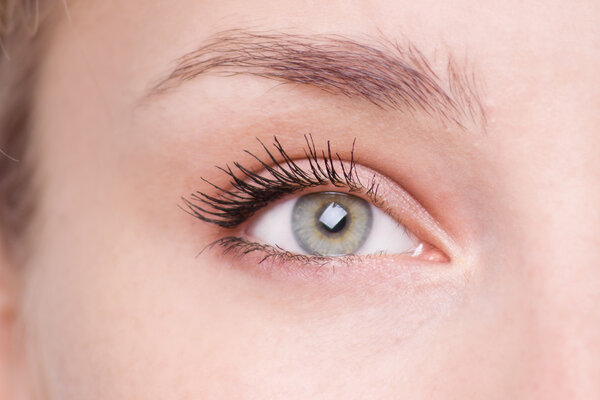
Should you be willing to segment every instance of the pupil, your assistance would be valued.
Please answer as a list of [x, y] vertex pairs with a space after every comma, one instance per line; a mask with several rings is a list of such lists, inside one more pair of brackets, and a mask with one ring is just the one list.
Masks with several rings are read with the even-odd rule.
[[348, 212], [340, 205], [332, 201], [321, 214], [319, 220], [326, 231], [330, 233], [337, 233], [344, 229], [347, 221], [347, 216]]

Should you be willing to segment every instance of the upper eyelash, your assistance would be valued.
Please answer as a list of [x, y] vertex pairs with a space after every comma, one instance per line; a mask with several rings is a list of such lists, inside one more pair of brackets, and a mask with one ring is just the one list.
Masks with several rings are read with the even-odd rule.
[[303, 170], [286, 152], [275, 135], [272, 144], [281, 162], [258, 137], [257, 139], [266, 153], [266, 162], [248, 150], [244, 151], [251, 156], [263, 167], [266, 175], [258, 175], [235, 161], [233, 170], [229, 165], [217, 168], [229, 176], [231, 190], [225, 189], [203, 178], [200, 178], [218, 192], [215, 196], [199, 191], [192, 194], [189, 199], [182, 199], [187, 208], [187, 212], [201, 220], [226, 228], [233, 228], [243, 223], [260, 209], [283, 196], [303, 189], [331, 184], [336, 187], [346, 187], [351, 192], [364, 191], [373, 201], [377, 201], [377, 193], [378, 185], [373, 177], [366, 186], [362, 183], [357, 173], [354, 152], [356, 139], [354, 139], [350, 153], [350, 160], [345, 163], [339, 153], [332, 153], [330, 141], [327, 142], [327, 150], [317, 151], [312, 135], [304, 135], [306, 146], [303, 150], [310, 170]]

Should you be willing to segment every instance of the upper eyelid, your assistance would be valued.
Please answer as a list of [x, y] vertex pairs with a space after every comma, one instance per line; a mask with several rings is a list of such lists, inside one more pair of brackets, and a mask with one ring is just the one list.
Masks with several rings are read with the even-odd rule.
[[267, 161], [246, 150], [260, 165], [264, 170], [264, 174], [256, 173], [237, 162], [233, 163], [234, 167], [219, 167], [230, 179], [231, 190], [224, 188], [204, 179], [202, 180], [212, 187], [217, 194], [209, 194], [199, 191], [192, 194], [189, 199], [182, 198], [187, 210], [185, 211], [202, 220], [226, 228], [237, 227], [259, 209], [287, 194], [304, 189], [328, 184], [338, 187], [346, 187], [353, 191], [364, 191], [372, 200], [376, 199], [377, 186], [371, 181], [367, 184], [363, 183], [358, 175], [354, 158], [355, 140], [350, 151], [348, 161], [344, 161], [340, 154], [332, 152], [330, 141], [325, 149], [318, 151], [311, 135], [305, 135], [306, 146], [304, 152], [309, 167], [304, 169], [289, 156], [275, 136], [273, 146], [280, 157], [275, 156], [264, 143], [258, 139], [266, 154]]

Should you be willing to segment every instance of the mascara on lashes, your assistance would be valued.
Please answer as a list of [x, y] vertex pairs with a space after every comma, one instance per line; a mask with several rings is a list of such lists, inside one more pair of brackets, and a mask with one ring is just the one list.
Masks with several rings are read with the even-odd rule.
[[189, 199], [182, 199], [187, 208], [186, 212], [203, 221], [225, 228], [233, 228], [243, 223], [259, 210], [275, 200], [303, 189], [331, 184], [336, 187], [345, 187], [351, 192], [364, 191], [372, 200], [377, 201], [377, 184], [373, 179], [365, 186], [358, 177], [354, 155], [356, 139], [352, 143], [349, 162], [344, 162], [338, 153], [332, 153], [330, 141], [327, 141], [327, 150], [318, 151], [311, 135], [304, 135], [306, 146], [303, 150], [309, 167], [303, 170], [289, 155], [275, 136], [273, 140], [274, 153], [259, 138], [256, 138], [266, 153], [266, 161], [246, 149], [245, 152], [254, 158], [264, 169], [265, 174], [258, 174], [235, 162], [233, 166], [217, 167], [229, 177], [231, 190], [225, 189], [201, 178], [218, 192], [215, 196], [199, 191], [192, 194]]

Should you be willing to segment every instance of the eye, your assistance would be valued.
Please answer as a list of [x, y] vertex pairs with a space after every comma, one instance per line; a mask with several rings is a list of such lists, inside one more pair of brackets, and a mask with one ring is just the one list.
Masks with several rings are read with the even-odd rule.
[[419, 255], [424, 247], [415, 236], [410, 234], [407, 229], [377, 207], [360, 197], [342, 192], [314, 192], [285, 200], [264, 210], [250, 227], [247, 232], [255, 241], [297, 254], [324, 256], [344, 256], [357, 254], [406, 254]]
[[220, 246], [225, 254], [244, 256], [252, 254], [258, 256], [255, 260], [259, 263], [267, 259], [279, 260], [283, 263], [296, 261], [304, 265], [312, 262], [322, 264], [345, 256], [364, 255], [407, 255], [424, 260], [438, 262], [450, 261], [445, 253], [429, 243], [439, 244], [449, 249], [451, 242], [432, 217], [405, 191], [396, 183], [372, 170], [357, 164], [354, 159], [354, 144], [346, 160], [337, 153], [333, 153], [329, 141], [325, 150], [318, 151], [311, 136], [305, 136], [306, 147], [301, 150], [304, 156], [293, 158], [283, 148], [280, 142], [274, 137], [275, 153], [259, 141], [267, 156], [264, 160], [250, 151], [246, 151], [258, 164], [258, 172], [239, 163], [219, 168], [230, 182], [224, 187], [203, 179], [212, 189], [212, 193], [198, 191], [183, 200], [188, 213], [202, 221], [216, 225], [232, 233], [213, 242], [207, 247]]

